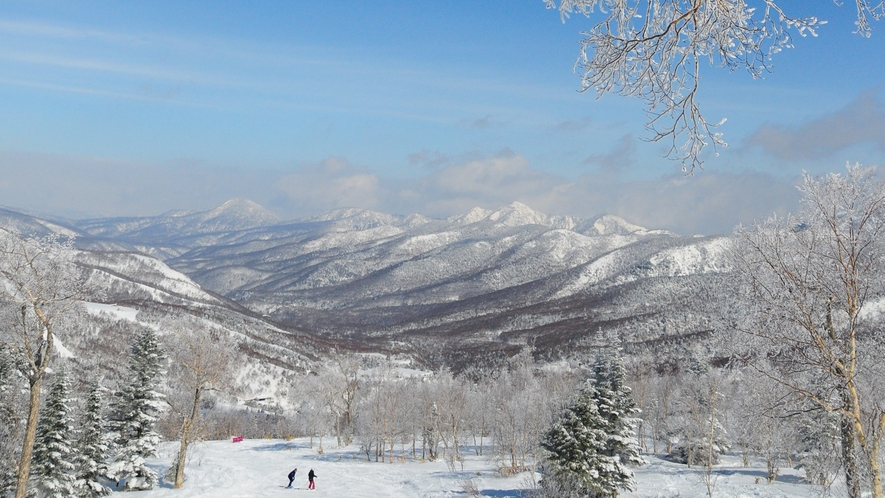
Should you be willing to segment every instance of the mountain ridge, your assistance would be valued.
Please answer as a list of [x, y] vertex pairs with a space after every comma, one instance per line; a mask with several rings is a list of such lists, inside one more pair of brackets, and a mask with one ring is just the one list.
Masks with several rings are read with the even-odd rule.
[[[548, 354], [566, 354], [586, 349], [599, 334], [620, 334], [624, 341], [640, 343], [699, 333], [707, 326], [690, 309], [699, 283], [727, 272], [726, 237], [684, 237], [665, 230], [650, 230], [609, 214], [587, 219], [540, 213], [517, 201], [496, 210], [477, 208], [447, 219], [433, 219], [418, 215], [394, 215], [352, 207], [297, 220], [280, 221], [249, 200], [233, 200], [207, 211], [167, 213], [156, 217], [96, 219], [57, 226], [77, 234], [77, 246], [104, 260], [104, 272], [115, 276], [103, 283], [130, 300], [156, 301], [167, 306], [213, 306], [244, 314], [320, 344], [337, 344], [340, 348], [388, 353], [400, 351], [438, 363], [462, 361], [472, 354], [508, 355], [531, 344], [544, 344]], [[45, 231], [51, 226], [20, 214], [16, 222]], [[146, 288], [143, 274], [152, 276], [148, 284], [175, 292], [162, 294]], [[288, 344], [297, 344], [276, 333], [262, 337]], [[125, 258], [127, 271], [116, 271], [114, 259]]]

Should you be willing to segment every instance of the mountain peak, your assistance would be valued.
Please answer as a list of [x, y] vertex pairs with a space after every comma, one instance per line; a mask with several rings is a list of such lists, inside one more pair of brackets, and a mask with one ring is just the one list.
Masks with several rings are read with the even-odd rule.
[[253, 209], [264, 210], [264, 208], [258, 204], [246, 198], [234, 198], [225, 202], [221, 205], [215, 208], [214, 210], [255, 210]]
[[515, 201], [495, 211], [475, 207], [465, 214], [449, 218], [448, 221], [453, 223], [468, 224], [486, 220], [500, 225], [512, 227], [528, 225], [542, 225], [554, 228], [574, 229], [576, 221], [568, 216], [552, 216], [539, 212], [520, 202]]
[[243, 198], [234, 198], [211, 210], [201, 213], [203, 221], [223, 219], [245, 225], [260, 226], [266, 226], [278, 223], [280, 220], [276, 215], [253, 201]]
[[515, 201], [488, 216], [488, 220], [497, 222], [506, 226], [518, 226], [531, 224], [546, 225], [548, 221], [548, 216], [532, 209], [526, 205]]
[[649, 232], [646, 228], [632, 224], [617, 216], [608, 214], [604, 214], [597, 217], [592, 223], [592, 227], [589, 231], [594, 231], [599, 235], [607, 235], [616, 234], [623, 235], [635, 233], [640, 233], [644, 234]]
[[471, 224], [488, 218], [493, 211], [478, 207], [474, 207], [465, 214], [451, 217], [448, 220], [449, 222], [463, 224]]

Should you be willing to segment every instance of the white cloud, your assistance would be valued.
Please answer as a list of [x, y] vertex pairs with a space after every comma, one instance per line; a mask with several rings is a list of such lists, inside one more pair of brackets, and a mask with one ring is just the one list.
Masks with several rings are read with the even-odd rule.
[[384, 193], [379, 207], [385, 211], [401, 213], [417, 212], [431, 216], [442, 217], [465, 212], [473, 207], [496, 208], [515, 200], [547, 213], [590, 217], [605, 213], [617, 214], [632, 222], [651, 228], [666, 228], [683, 234], [700, 233], [708, 234], [729, 232], [737, 223], [745, 223], [795, 209], [799, 198], [795, 182], [756, 172], [727, 173], [699, 172], [693, 177], [677, 175], [645, 181], [620, 181], [608, 171], [586, 174], [575, 180], [569, 180], [531, 168], [526, 158], [507, 150], [495, 156], [475, 159], [442, 168], [418, 180], [409, 182], [382, 182]]
[[588, 173], [576, 179], [567, 179], [532, 168], [525, 156], [506, 150], [492, 156], [474, 157], [449, 164], [414, 179], [390, 179], [336, 157], [284, 171], [233, 166], [219, 167], [196, 161], [180, 161], [162, 165], [101, 159], [28, 154], [0, 153], [0, 198], [5, 206], [70, 217], [154, 215], [173, 209], [208, 209], [235, 197], [247, 197], [273, 210], [284, 219], [307, 216], [342, 207], [359, 207], [400, 214], [419, 213], [434, 217], [444, 217], [465, 212], [474, 207], [497, 208], [517, 200], [545, 213], [590, 217], [604, 213], [613, 213], [641, 226], [670, 229], [683, 234], [728, 232], [737, 224], [791, 210], [797, 205], [798, 194], [792, 182], [761, 173], [716, 173], [703, 171], [692, 177], [672, 176], [646, 181], [625, 182], [606, 172]]
[[342, 207], [353, 207], [374, 208], [378, 205], [379, 187], [379, 178], [373, 174], [354, 167], [342, 158], [332, 157], [318, 164], [301, 167], [298, 172], [282, 176], [275, 185], [281, 195], [274, 200], [274, 207], [301, 213], [311, 212], [315, 213]]

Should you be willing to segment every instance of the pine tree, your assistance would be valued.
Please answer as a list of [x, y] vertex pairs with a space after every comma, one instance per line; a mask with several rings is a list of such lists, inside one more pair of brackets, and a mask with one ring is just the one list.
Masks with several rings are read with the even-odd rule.
[[99, 383], [96, 381], [91, 383], [87, 396], [84, 410], [81, 420], [81, 431], [78, 443], [79, 456], [78, 463], [77, 482], [78, 496], [84, 498], [96, 498], [110, 494], [111, 490], [102, 484], [102, 480], [107, 476], [107, 466], [105, 462], [108, 452], [108, 447], [104, 440], [104, 421], [101, 414], [102, 402]]
[[131, 349], [128, 370], [128, 383], [116, 392], [111, 415], [110, 425], [115, 437], [116, 455], [109, 468], [108, 476], [117, 481], [117, 485], [127, 491], [151, 489], [159, 482], [158, 474], [145, 465], [145, 458], [155, 456], [160, 437], [155, 428], [162, 395], [155, 390], [162, 372], [163, 356], [156, 337], [152, 331], [146, 329], [136, 340]]
[[[631, 388], [626, 385], [626, 369], [620, 355], [616, 354], [609, 358], [600, 357], [597, 361], [595, 377], [595, 383], [597, 387], [599, 412], [609, 425], [608, 435], [605, 449], [607, 456], [616, 457], [622, 465], [637, 466], [644, 464], [635, 435], [639, 411], [633, 398]], [[625, 480], [632, 480], [632, 472], [624, 466], [623, 471]]]
[[0, 344], [0, 398], [2, 402], [0, 406], [0, 496], [4, 496], [15, 490], [19, 456], [21, 431], [20, 416], [17, 410], [20, 406], [20, 399], [19, 389], [16, 383], [18, 375], [16, 371], [15, 358], [13, 353], [6, 345]]
[[64, 372], [60, 372], [53, 383], [38, 424], [30, 474], [32, 495], [41, 498], [67, 498], [75, 495], [74, 460], [76, 452], [71, 442], [73, 431], [69, 418], [68, 399], [68, 381]]
[[630, 390], [624, 383], [625, 373], [619, 358], [608, 363], [603, 360], [597, 361], [593, 377], [587, 381], [572, 403], [563, 411], [558, 420], [542, 437], [541, 446], [545, 451], [545, 486], [548, 490], [554, 488], [559, 496], [615, 497], [620, 490], [633, 490], [633, 472], [627, 466], [644, 464], [634, 437], [636, 408], [630, 396]]
[[614, 496], [616, 492], [607, 486], [602, 475], [613, 463], [604, 453], [607, 436], [605, 419], [601, 416], [595, 399], [597, 392], [592, 381], [588, 380], [571, 404], [564, 409], [558, 420], [542, 437], [541, 446], [545, 451], [546, 468], [547, 474], [543, 486], [547, 488], [556, 487], [562, 491], [566, 489], [580, 495], [603, 496]]

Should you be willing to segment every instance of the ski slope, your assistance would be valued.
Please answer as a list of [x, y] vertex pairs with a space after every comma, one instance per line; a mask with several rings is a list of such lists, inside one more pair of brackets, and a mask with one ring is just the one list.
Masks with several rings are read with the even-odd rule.
[[[319, 454], [316, 438], [312, 449], [309, 439], [280, 440], [264, 439], [233, 443], [229, 441], [213, 441], [195, 444], [189, 458], [184, 488], [176, 490], [166, 483], [151, 491], [127, 493], [131, 498], [262, 497], [283, 497], [304, 496], [345, 498], [435, 498], [468, 496], [462, 483], [471, 479], [482, 496], [493, 498], [527, 498], [531, 495], [525, 489], [530, 481], [530, 473], [507, 477], [499, 477], [491, 460], [467, 452], [463, 467], [457, 461], [452, 471], [444, 461], [422, 462], [411, 459], [410, 448], [405, 463], [400, 460], [400, 447], [394, 453], [394, 463], [368, 462], [356, 443], [347, 448], [335, 448], [334, 438], [325, 438], [323, 454]], [[765, 467], [762, 461], [744, 469], [737, 455], [727, 455], [713, 473], [713, 495], [717, 497], [802, 497], [820, 495], [822, 490], [801, 480], [801, 471], [784, 468], [775, 483], [768, 484], [765, 479]], [[673, 463], [652, 455], [646, 455], [648, 464], [636, 470], [637, 490], [619, 496], [631, 498], [708, 496], [703, 470]], [[178, 443], [166, 443], [161, 446], [161, 456], [148, 462], [161, 474], [172, 462]], [[315, 491], [307, 490], [307, 473], [312, 467], [317, 475]], [[292, 489], [286, 489], [287, 474], [294, 466], [299, 469]]]

